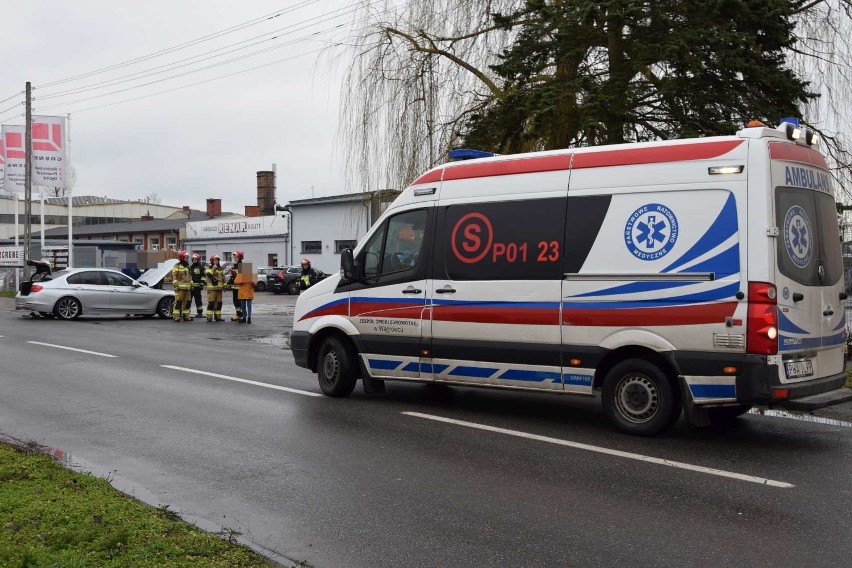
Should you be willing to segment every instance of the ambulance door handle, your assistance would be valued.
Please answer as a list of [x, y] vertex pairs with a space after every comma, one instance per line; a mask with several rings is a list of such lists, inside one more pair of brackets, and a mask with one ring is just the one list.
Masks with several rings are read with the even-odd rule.
[[833, 309], [830, 307], [828, 307], [825, 311], [824, 309], [823, 315], [827, 317], [832, 316], [834, 313]]
[[794, 292], [792, 298], [794, 302], [798, 302], [804, 299], [804, 295], [801, 293], [796, 292], [795, 294]]
[[408, 287], [402, 291], [405, 294], [418, 294], [423, 293], [421, 289], [414, 288], [413, 286]]
[[455, 293], [457, 291], [456, 290], [448, 285], [445, 285], [443, 288], [437, 289], [434, 291], [439, 294], [451, 293]]

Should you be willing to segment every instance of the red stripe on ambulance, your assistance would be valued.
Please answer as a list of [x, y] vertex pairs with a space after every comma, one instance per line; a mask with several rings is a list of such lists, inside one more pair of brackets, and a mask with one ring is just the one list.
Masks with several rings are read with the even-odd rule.
[[726, 317], [732, 317], [738, 304], [737, 302], [724, 302], [720, 303], [656, 308], [589, 309], [564, 309], [562, 318], [565, 325], [594, 327], [607, 326], [635, 326], [640, 327], [694, 325], [726, 322]]

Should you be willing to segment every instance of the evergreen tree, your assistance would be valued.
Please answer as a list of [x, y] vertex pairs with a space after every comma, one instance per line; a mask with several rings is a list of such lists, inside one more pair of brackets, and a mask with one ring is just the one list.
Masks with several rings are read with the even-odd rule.
[[503, 92], [468, 120], [463, 144], [504, 153], [624, 142], [734, 133], [749, 119], [762, 119], [774, 124], [783, 116], [796, 116], [798, 106], [813, 97], [806, 84], [786, 66], [785, 54], [793, 42], [791, 19], [803, 2], [784, 0], [713, 0], [680, 2], [676, 0], [527, 0], [521, 9], [511, 14], [494, 14], [495, 23], [508, 28], [523, 20], [514, 42], [499, 57], [499, 62], [491, 67]]

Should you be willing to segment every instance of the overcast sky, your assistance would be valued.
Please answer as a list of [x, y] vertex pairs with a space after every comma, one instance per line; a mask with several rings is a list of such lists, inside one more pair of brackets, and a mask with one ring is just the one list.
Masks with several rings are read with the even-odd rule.
[[[0, 18], [0, 101], [23, 91], [26, 81], [33, 82], [34, 114], [71, 115], [71, 162], [76, 171], [75, 195], [94, 195], [120, 199], [139, 199], [156, 192], [164, 204], [204, 209], [206, 198], [222, 198], [224, 210], [243, 213], [243, 206], [256, 204], [256, 172], [278, 166], [277, 201], [282, 204], [292, 199], [346, 193], [341, 152], [337, 149], [340, 88], [349, 54], [343, 46], [317, 52], [345, 39], [352, 29], [351, 0], [251, 0], [247, 2], [212, 2], [208, 0], [76, 0], [72, 2], [32, 0], [17, 3]], [[112, 70], [50, 86], [54, 82], [125, 63], [243, 24], [243, 28], [189, 47]], [[169, 80], [164, 79], [275, 46], [271, 51]], [[23, 106], [0, 115], [2, 124], [23, 124]], [[161, 94], [156, 93], [239, 72], [245, 72]], [[22, 95], [0, 104], [0, 112], [24, 100]], [[287, 12], [248, 26], [253, 20], [283, 11]], [[145, 98], [111, 106], [102, 106], [139, 97]], [[279, 61], [257, 70], [248, 69]]]

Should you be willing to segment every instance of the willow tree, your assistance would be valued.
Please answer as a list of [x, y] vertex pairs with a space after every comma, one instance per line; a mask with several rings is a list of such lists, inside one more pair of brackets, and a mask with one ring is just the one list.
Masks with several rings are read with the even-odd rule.
[[360, 188], [402, 187], [424, 169], [445, 160], [448, 149], [466, 145], [509, 152], [731, 133], [749, 119], [762, 118], [774, 123], [782, 116], [801, 116], [821, 134], [839, 180], [852, 181], [852, 156], [847, 149], [847, 134], [852, 124], [852, 51], [852, 0], [716, 0], [703, 2], [616, 0], [410, 0], [403, 4], [389, 0], [364, 2], [354, 58], [345, 82], [342, 111], [343, 139], [351, 179]]

